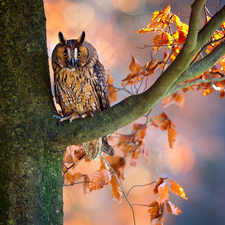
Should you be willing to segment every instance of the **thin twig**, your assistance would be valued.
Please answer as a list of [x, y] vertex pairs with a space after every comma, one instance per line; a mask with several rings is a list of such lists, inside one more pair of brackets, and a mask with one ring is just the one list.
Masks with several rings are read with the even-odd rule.
[[135, 216], [134, 210], [131, 203], [130, 202], [125, 192], [121, 186], [119, 181], [116, 175], [114, 170], [113, 169], [104, 157], [104, 155], [103, 157], [100, 153], [100, 156], [105, 162], [111, 170], [118, 184], [118, 185], [123, 193], [123, 194], [126, 199], [126, 200], [130, 206], [133, 214], [133, 217], [134, 225], [136, 225]]
[[148, 207], [150, 205], [138, 204], [131, 204], [134, 206], [143, 206]]
[[147, 184], [141, 185], [135, 185], [132, 187], [130, 189], [127, 194], [127, 196], [128, 196], [131, 190], [135, 187], [141, 187], [150, 185], [156, 182], [157, 181], [153, 181], [153, 182]]

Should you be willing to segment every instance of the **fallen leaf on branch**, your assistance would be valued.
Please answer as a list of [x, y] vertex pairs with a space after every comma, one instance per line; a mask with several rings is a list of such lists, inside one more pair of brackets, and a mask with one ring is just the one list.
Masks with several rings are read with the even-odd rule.
[[156, 128], [160, 128], [162, 131], [167, 130], [168, 132], [168, 141], [171, 148], [173, 147], [173, 143], [174, 143], [177, 136], [177, 131], [175, 130], [175, 126], [172, 122], [167, 116], [164, 112], [162, 114], [151, 119], [151, 125], [155, 126]]
[[111, 193], [111, 199], [114, 200], [118, 201], [119, 204], [123, 199], [123, 194], [114, 176], [112, 176], [111, 179], [110, 183], [112, 188]]
[[110, 104], [111, 103], [112, 103], [116, 101], [118, 97], [118, 94], [115, 87], [113, 86], [115, 79], [116, 78], [114, 78], [110, 75], [110, 71], [108, 70], [106, 70], [107, 81], [106, 82], [109, 95]]
[[162, 100], [162, 104], [163, 108], [165, 108], [172, 104], [176, 103], [176, 104], [182, 108], [183, 108], [183, 106], [185, 98], [183, 94], [175, 93], [167, 97], [164, 97]]
[[172, 180], [171, 179], [167, 179], [167, 181], [171, 184], [170, 189], [173, 193], [185, 199], [186, 200], [188, 199], [185, 194], [184, 190], [180, 185], [176, 183]]
[[98, 170], [94, 173], [92, 181], [90, 188], [90, 193], [93, 190], [100, 190], [98, 189], [103, 188], [103, 186], [108, 184], [110, 182], [111, 178], [111, 174], [108, 170], [104, 169], [100, 169], [102, 170]]
[[155, 186], [153, 190], [153, 193], [156, 194], [158, 193], [158, 189], [159, 185], [161, 185], [164, 181], [165, 179], [160, 177], [158, 178], [157, 179]]
[[177, 215], [178, 215], [183, 212], [176, 206], [169, 201], [166, 203], [167, 207], [167, 211], [172, 214]]
[[165, 181], [165, 179], [158, 187], [158, 195], [157, 202], [160, 204], [164, 204], [168, 201], [169, 197], [169, 187], [168, 185]]
[[163, 223], [164, 206], [165, 205], [161, 205], [156, 201], [152, 202], [149, 206], [149, 210], [148, 211], [150, 214], [151, 224], [158, 225], [162, 225]]

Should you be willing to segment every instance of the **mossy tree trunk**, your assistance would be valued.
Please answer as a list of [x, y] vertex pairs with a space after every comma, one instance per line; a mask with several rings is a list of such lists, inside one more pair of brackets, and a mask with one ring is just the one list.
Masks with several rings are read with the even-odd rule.
[[63, 224], [62, 178], [62, 156], [63, 150], [59, 153], [57, 153], [48, 138], [48, 133], [51, 128], [49, 124], [56, 122], [54, 118], [49, 118], [48, 112], [54, 112], [54, 108], [51, 93], [48, 66], [48, 60], [46, 42], [46, 33], [44, 9], [42, 0], [4, 0], [0, 2], [1, 45], [0, 43], [0, 79], [1, 111], [0, 121], [1, 125], [0, 132], [0, 191], [0, 224], [19, 224], [26, 225], [30, 224], [41, 225], [46, 224], [51, 225]]

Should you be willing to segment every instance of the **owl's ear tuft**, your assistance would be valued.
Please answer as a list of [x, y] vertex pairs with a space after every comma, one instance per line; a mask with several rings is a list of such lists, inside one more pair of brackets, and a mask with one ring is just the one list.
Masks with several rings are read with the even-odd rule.
[[85, 32], [83, 31], [79, 38], [77, 40], [78, 43], [82, 44], [85, 40]]
[[64, 45], [66, 44], [66, 40], [62, 33], [63, 32], [59, 32], [59, 35], [58, 33], [60, 43]]

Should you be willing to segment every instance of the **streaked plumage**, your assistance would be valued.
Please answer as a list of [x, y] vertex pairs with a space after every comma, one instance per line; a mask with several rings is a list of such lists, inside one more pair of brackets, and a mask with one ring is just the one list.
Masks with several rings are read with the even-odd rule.
[[[84, 118], [87, 116], [92, 116], [101, 111], [110, 107], [110, 105], [106, 83], [106, 74], [103, 65], [100, 63], [96, 49], [89, 43], [85, 41], [85, 35], [84, 31], [78, 39], [66, 40], [61, 32], [59, 32], [59, 37], [60, 43], [57, 44], [52, 53], [52, 64], [54, 72], [54, 77], [55, 95], [56, 101], [61, 107], [64, 118], [60, 121], [68, 120], [72, 121], [73, 119]], [[115, 155], [112, 147], [108, 145], [108, 140], [106, 136], [83, 144], [86, 154], [89, 159], [96, 159], [101, 150], [110, 155]]]

